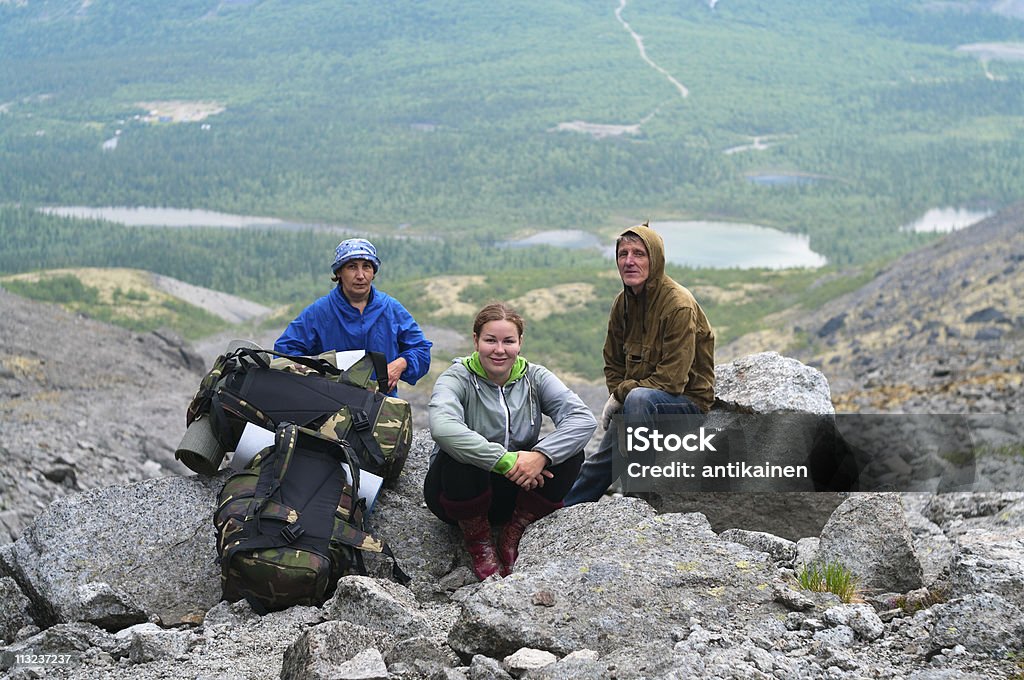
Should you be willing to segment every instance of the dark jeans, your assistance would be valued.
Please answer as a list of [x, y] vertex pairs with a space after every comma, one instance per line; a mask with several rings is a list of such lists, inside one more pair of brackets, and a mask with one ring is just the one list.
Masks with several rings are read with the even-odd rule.
[[[594, 453], [584, 463], [574, 485], [564, 499], [565, 506], [599, 500], [614, 481], [613, 470], [614, 456], [619, 455], [618, 446], [618, 423], [613, 419]], [[628, 393], [623, 406], [622, 413], [625, 418], [633, 420], [654, 415], [669, 414], [683, 414], [698, 415], [702, 412], [690, 399], [683, 395], [672, 395], [656, 389], [637, 387]]]
[[[517, 496], [521, 488], [503, 476], [472, 465], [459, 462], [443, 451], [439, 451], [428, 470], [424, 482], [424, 498], [428, 508], [435, 516], [449, 524], [455, 525], [456, 521], [450, 518], [440, 503], [441, 496], [453, 501], [468, 501], [483, 495], [490, 489], [493, 495], [488, 515], [491, 524], [505, 524], [515, 508]], [[551, 503], [560, 503], [574, 482], [584, 461], [584, 452], [580, 452], [561, 463], [547, 468], [554, 476], [546, 479], [544, 485], [532, 491]]]

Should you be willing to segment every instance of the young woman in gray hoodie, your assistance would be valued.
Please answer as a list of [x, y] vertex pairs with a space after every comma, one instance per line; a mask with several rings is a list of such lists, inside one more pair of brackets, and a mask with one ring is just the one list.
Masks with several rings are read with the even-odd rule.
[[[504, 303], [492, 303], [479, 311], [473, 326], [474, 354], [457, 360], [437, 379], [429, 405], [430, 431], [436, 444], [423, 488], [427, 506], [441, 520], [460, 527], [477, 576], [482, 580], [497, 572], [507, 576], [516, 561], [520, 539], [529, 524], [561, 507], [563, 499], [575, 480], [584, 458], [584, 447], [596, 429], [596, 419], [581, 399], [544, 366], [529, 363], [520, 354], [524, 325], [520, 315]], [[556, 429], [541, 439], [541, 415], [548, 415]], [[495, 545], [490, 525], [504, 525]]]

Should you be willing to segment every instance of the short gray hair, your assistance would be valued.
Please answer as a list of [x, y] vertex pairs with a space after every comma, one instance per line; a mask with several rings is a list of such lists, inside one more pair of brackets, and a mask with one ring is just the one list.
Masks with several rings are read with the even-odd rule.
[[647, 247], [646, 243], [640, 235], [632, 231], [626, 231], [620, 235], [616, 241], [615, 247], [617, 251], [623, 241], [635, 241], [644, 245], [646, 251]]

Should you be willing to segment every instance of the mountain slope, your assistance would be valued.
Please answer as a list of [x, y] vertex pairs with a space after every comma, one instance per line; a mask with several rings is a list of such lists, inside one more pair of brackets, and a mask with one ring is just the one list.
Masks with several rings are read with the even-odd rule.
[[0, 544], [15, 538], [34, 516], [56, 498], [76, 491], [189, 470], [175, 461], [173, 453], [185, 429], [185, 411], [206, 366], [173, 335], [162, 333], [136, 333], [66, 312], [55, 305], [28, 301], [0, 289], [0, 462]]
[[[812, 313], [787, 316], [776, 337], [805, 337], [804, 345], [788, 353], [818, 366], [829, 378], [838, 411], [894, 411], [942, 413], [1020, 413], [1024, 406], [1024, 205], [1016, 205], [970, 228], [959, 231], [891, 263], [866, 286], [830, 302]], [[750, 349], [750, 337], [724, 350]]]

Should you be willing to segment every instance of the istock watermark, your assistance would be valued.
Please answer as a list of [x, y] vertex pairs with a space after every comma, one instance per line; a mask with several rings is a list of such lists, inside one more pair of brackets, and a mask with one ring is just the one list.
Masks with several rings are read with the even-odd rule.
[[676, 452], [682, 450], [691, 452], [700, 451], [716, 451], [712, 442], [718, 432], [709, 432], [703, 427], [699, 427], [699, 432], [680, 435], [674, 432], [664, 436], [659, 430], [642, 426], [638, 427], [626, 426], [626, 450], [632, 452], [644, 452], [648, 451], [663, 452]]
[[659, 415], [614, 419], [621, 455], [613, 462], [613, 472], [623, 491], [660, 493], [713, 491], [752, 492], [797, 491], [915, 491], [944, 492], [985, 490], [1024, 491], [1024, 414], [988, 415], [853, 414], [819, 415], [795, 413], [759, 415], [713, 412], [705, 416]]

